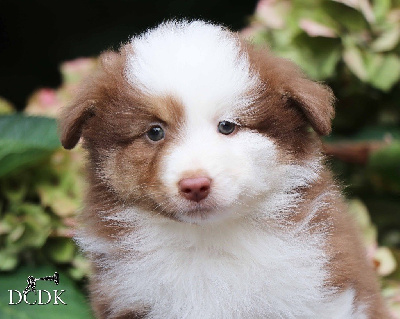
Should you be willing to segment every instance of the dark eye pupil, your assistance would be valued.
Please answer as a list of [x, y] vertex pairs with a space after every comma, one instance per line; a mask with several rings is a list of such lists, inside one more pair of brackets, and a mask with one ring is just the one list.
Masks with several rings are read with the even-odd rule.
[[226, 135], [231, 134], [235, 129], [236, 125], [234, 123], [226, 121], [221, 121], [220, 123], [219, 121], [218, 128], [219, 132]]
[[159, 126], [154, 126], [147, 132], [147, 136], [148, 136], [150, 140], [154, 141], [158, 141], [164, 138], [164, 133], [163, 129]]

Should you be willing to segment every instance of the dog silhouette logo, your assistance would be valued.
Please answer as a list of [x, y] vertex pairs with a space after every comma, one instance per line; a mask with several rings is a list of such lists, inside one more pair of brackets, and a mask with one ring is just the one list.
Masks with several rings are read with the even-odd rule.
[[25, 288], [23, 292], [25, 295], [30, 291], [34, 292], [36, 289], [36, 281], [40, 280], [49, 281], [54, 281], [54, 282], [57, 286], [59, 283], [59, 275], [56, 271], [53, 276], [47, 276], [39, 278], [36, 278], [32, 276], [28, 276], [27, 282], [28, 284], [26, 288]]

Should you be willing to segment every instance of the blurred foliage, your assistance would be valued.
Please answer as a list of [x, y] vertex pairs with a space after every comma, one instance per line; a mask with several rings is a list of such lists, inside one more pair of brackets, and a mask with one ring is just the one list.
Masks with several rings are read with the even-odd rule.
[[260, 0], [248, 27], [242, 31], [242, 35], [259, 46], [267, 46], [279, 56], [290, 59], [300, 66], [307, 75], [315, 80], [323, 81], [332, 87], [337, 98], [336, 108], [337, 114], [333, 124], [333, 134], [325, 139], [324, 148], [325, 152], [330, 158], [329, 162], [341, 181], [344, 181], [345, 192], [349, 199], [350, 211], [355, 217], [362, 228], [369, 255], [383, 281], [384, 293], [396, 317], [400, 317], [400, 214], [400, 0]]
[[79, 148], [72, 153], [62, 149], [58, 138], [56, 121], [55, 119], [60, 109], [73, 95], [79, 83], [96, 65], [96, 59], [78, 59], [61, 64], [61, 71], [64, 81], [60, 89], [41, 89], [33, 94], [24, 113], [18, 114], [13, 112], [13, 106], [0, 98], [0, 271], [12, 271], [23, 265], [37, 266], [51, 264], [62, 270], [73, 279], [79, 281], [85, 278], [89, 272], [89, 264], [80, 253], [72, 239], [75, 225], [75, 218], [81, 204], [83, 188], [83, 166], [82, 152]]
[[0, 115], [12, 113], [14, 110], [14, 109], [13, 105], [6, 100], [0, 97]]
[[[50, 155], [48, 150], [43, 150], [42, 159], [30, 162], [19, 161], [20, 167], [14, 166], [12, 171], [0, 178], [0, 270], [5, 271], [11, 270], [18, 266], [21, 262], [31, 264], [40, 264], [46, 262], [54, 263], [64, 269], [75, 279], [81, 279], [87, 274], [88, 266], [79, 253], [72, 239], [73, 232], [74, 218], [79, 209], [83, 187], [83, 182], [80, 177], [82, 173], [80, 152], [69, 153], [59, 148]], [[14, 155], [5, 157], [13, 159]], [[25, 118], [29, 120], [35, 120], [35, 118]]]
[[307, 1], [295, 0], [263, 0], [258, 3], [256, 12], [248, 28], [241, 33], [259, 45], [267, 45], [280, 56], [293, 60], [313, 79], [326, 81], [334, 90], [338, 99], [338, 115], [334, 123], [336, 133], [354, 134], [364, 127], [375, 125], [390, 127], [400, 124], [400, 112], [398, 104], [400, 96], [400, 1], [396, 0], [311, 0]]
[[[334, 122], [334, 134], [324, 141], [324, 151], [331, 157], [330, 164], [340, 179], [345, 181], [345, 192], [349, 199], [349, 210], [361, 227], [369, 257], [382, 279], [383, 293], [395, 315], [400, 318], [400, 109], [400, 0], [310, 0], [306, 2], [298, 0], [261, 0], [249, 26], [241, 32], [258, 45], [267, 45], [279, 55], [293, 60], [312, 78], [326, 82], [333, 88], [337, 98], [337, 116]], [[26, 264], [34, 273], [47, 263], [63, 271], [76, 281], [82, 280], [89, 272], [89, 265], [79, 252], [72, 239], [75, 227], [75, 219], [81, 203], [83, 190], [82, 169], [82, 150], [78, 148], [72, 152], [63, 151], [58, 144], [55, 120], [60, 108], [70, 100], [83, 77], [90, 73], [97, 64], [96, 59], [79, 59], [62, 64], [60, 69], [64, 84], [57, 90], [46, 88], [34, 92], [23, 114], [14, 114], [12, 105], [0, 98], [0, 270], [8, 275], [0, 275], [0, 279], [26, 277]]]
[[43, 117], [27, 117], [17, 114], [5, 116], [0, 117], [0, 178], [9, 172], [21, 166], [25, 163], [32, 163], [39, 159], [48, 155], [60, 146], [59, 140], [57, 136], [56, 122], [52, 119]]

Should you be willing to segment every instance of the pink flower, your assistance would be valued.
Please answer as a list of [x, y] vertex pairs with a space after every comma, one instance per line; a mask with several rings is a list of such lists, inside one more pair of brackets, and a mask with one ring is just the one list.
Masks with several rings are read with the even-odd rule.
[[92, 58], [77, 58], [77, 59], [65, 62], [61, 64], [60, 69], [65, 84], [77, 83], [90, 73], [95, 68], [97, 59]]
[[275, 29], [280, 29], [285, 26], [285, 22], [284, 17], [290, 7], [290, 2], [288, 1], [266, 0], [262, 0], [258, 2], [256, 9], [256, 15], [261, 21], [264, 25], [270, 28]]
[[35, 92], [29, 100], [26, 109], [25, 107], [25, 112], [32, 115], [40, 115], [53, 117], [57, 115], [59, 110], [63, 103], [58, 95], [56, 90], [49, 88], [43, 88]]
[[335, 31], [332, 29], [328, 27], [311, 20], [307, 19], [302, 19], [299, 24], [300, 28], [304, 30], [309, 36], [314, 37], [324, 37], [333, 38], [337, 36]]
[[57, 103], [57, 96], [55, 90], [47, 88], [44, 88], [39, 91], [37, 96], [38, 102], [42, 105], [46, 107], [50, 107]]

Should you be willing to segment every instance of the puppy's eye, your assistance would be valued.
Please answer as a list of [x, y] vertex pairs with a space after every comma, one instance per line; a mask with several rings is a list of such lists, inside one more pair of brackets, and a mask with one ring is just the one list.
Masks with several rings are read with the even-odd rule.
[[218, 131], [223, 134], [226, 135], [228, 135], [234, 132], [237, 125], [231, 122], [225, 121], [220, 121], [218, 125]]
[[163, 139], [165, 135], [164, 130], [159, 126], [154, 126], [148, 130], [147, 133], [148, 138], [153, 141], [159, 141]]

